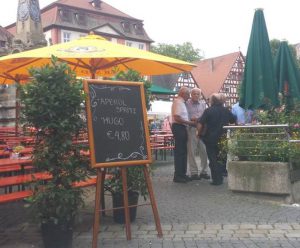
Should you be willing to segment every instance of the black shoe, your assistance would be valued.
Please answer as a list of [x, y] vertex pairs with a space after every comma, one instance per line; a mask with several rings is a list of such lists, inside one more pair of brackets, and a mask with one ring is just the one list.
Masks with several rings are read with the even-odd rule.
[[211, 185], [218, 186], [223, 184], [223, 182], [214, 182], [214, 181], [210, 183]]
[[201, 180], [201, 177], [199, 175], [195, 174], [193, 175], [191, 175], [190, 179], [193, 180]]
[[209, 180], [210, 178], [210, 176], [206, 173], [201, 173], [199, 177], [200, 177], [201, 180], [202, 178], [205, 179]]
[[178, 183], [187, 183], [187, 180], [185, 178], [179, 177], [174, 177], [173, 182]]
[[185, 174], [184, 179], [188, 182], [194, 180], [190, 177], [186, 175]]

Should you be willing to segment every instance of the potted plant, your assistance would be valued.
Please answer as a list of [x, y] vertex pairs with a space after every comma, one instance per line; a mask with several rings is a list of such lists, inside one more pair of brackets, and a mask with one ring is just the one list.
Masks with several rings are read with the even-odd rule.
[[231, 135], [228, 144], [228, 150], [231, 159], [228, 163], [228, 185], [230, 190], [286, 195], [286, 201], [290, 202], [299, 200], [300, 196], [297, 192], [300, 184], [299, 155], [299, 143], [295, 142], [300, 139], [300, 121], [298, 108], [287, 111], [283, 106], [279, 108], [266, 111], [258, 111], [257, 118], [261, 125], [240, 127], [239, 130], [231, 130]]
[[[143, 171], [144, 166], [128, 166], [127, 169], [127, 180], [128, 198], [129, 206], [134, 206], [138, 204], [139, 195], [143, 196], [144, 200], [146, 200], [148, 195], [147, 185], [146, 184]], [[118, 208], [124, 206], [123, 197], [123, 192], [121, 172], [121, 168], [113, 168], [108, 171], [111, 176], [104, 181], [104, 189], [110, 192], [112, 196], [113, 202], [113, 208]], [[124, 209], [117, 209], [113, 211], [113, 217], [115, 222], [120, 223], [125, 223], [125, 214]], [[134, 221], [136, 217], [136, 207], [130, 207], [130, 221]]]
[[[144, 200], [146, 200], [148, 193], [143, 171], [143, 166], [128, 166], [127, 169], [127, 177], [128, 197], [129, 205], [137, 205], [139, 196], [140, 195], [144, 197]], [[109, 169], [108, 173], [112, 175], [109, 179], [105, 180], [104, 184], [105, 190], [110, 192], [112, 194], [113, 202], [113, 207], [115, 208], [124, 206], [123, 199], [123, 194], [121, 172], [120, 168], [113, 168]], [[139, 82], [144, 82], [145, 93], [146, 101], [146, 106], [149, 110], [150, 106], [150, 93], [149, 88], [151, 87], [151, 83], [144, 78], [136, 71], [130, 69], [125, 72], [121, 72], [117, 73], [114, 79], [117, 80]], [[114, 221], [118, 223], [125, 223], [125, 216], [124, 209], [113, 210]], [[130, 220], [134, 221], [136, 217], [136, 207], [130, 207]]]
[[80, 104], [84, 101], [84, 94], [82, 90], [82, 85], [70, 68], [65, 63], [59, 63], [56, 58], [52, 58], [52, 64], [37, 68], [31, 69], [30, 73], [32, 77], [32, 81], [21, 88], [21, 97], [23, 121], [38, 130], [36, 141], [33, 152], [33, 161], [34, 165], [37, 170], [50, 173], [53, 178], [46, 184], [41, 181], [37, 181], [34, 185], [34, 195], [29, 201], [33, 213], [40, 220], [43, 239], [45, 247], [65, 247], [72, 247], [72, 239], [73, 227], [76, 215], [78, 211], [83, 204], [83, 193], [82, 189], [73, 187], [74, 183], [86, 179], [88, 159], [80, 155], [80, 148], [73, 144], [72, 139], [78, 135], [84, 124], [79, 115], [81, 110]]

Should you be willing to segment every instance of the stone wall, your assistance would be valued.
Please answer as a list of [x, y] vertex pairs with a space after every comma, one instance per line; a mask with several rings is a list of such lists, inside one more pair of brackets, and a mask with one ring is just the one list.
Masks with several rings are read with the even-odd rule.
[[280, 194], [288, 194], [291, 192], [290, 185], [289, 174], [289, 170], [288, 163], [274, 162], [248, 161], [230, 161], [228, 164], [228, 181], [229, 189], [233, 190], [253, 192], [269, 193]]
[[16, 112], [15, 110], [16, 102], [16, 87], [13, 85], [11, 85], [7, 88], [2, 86], [0, 88], [0, 126], [10, 126], [14, 125], [14, 121]]

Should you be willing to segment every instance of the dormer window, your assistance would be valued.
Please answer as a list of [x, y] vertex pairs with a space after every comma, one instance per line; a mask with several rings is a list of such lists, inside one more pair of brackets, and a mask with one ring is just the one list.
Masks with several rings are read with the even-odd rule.
[[75, 14], [75, 18], [76, 22], [80, 25], [86, 25], [86, 16], [82, 13], [75, 13], [74, 16]]
[[144, 24], [136, 23], [138, 24], [134, 24], [133, 26], [136, 34], [140, 35], [144, 34], [143, 25]]
[[123, 24], [122, 25], [124, 32], [130, 33], [131, 29], [130, 31], [130, 23], [126, 21], [125, 21], [121, 23]]
[[92, 6], [96, 8], [101, 9], [101, 1], [99, 0], [92, 0], [91, 2]]
[[0, 40], [0, 47], [2, 48], [6, 47], [6, 41]]
[[71, 12], [68, 10], [64, 9], [60, 9], [59, 12], [60, 17], [62, 21], [69, 22], [73, 21], [72, 20]]

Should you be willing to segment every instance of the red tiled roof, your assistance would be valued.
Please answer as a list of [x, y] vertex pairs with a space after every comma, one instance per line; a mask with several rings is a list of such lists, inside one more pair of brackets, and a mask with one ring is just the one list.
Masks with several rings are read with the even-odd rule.
[[14, 36], [16, 35], [16, 27], [15, 22], [13, 26], [11, 25], [7, 27], [6, 28], [7, 31]]
[[191, 71], [192, 76], [195, 82], [202, 91], [205, 98], [209, 98], [212, 93], [218, 93], [221, 89], [227, 77], [238, 57], [240, 56], [241, 52], [237, 52], [229, 54], [213, 58], [206, 59], [195, 63], [196, 67]]
[[92, 11], [94, 11], [107, 14], [114, 15], [127, 18], [134, 19], [138, 20], [137, 19], [130, 16], [117, 9], [106, 3], [102, 1], [101, 2], [101, 8], [99, 9], [95, 8], [91, 3], [93, 1], [89, 0], [59, 0], [45, 7], [44, 10], [48, 9], [46, 8], [51, 8], [52, 6], [57, 4], [64, 5], [81, 9]]
[[58, 8], [57, 6], [55, 7], [41, 11], [41, 19], [43, 27], [46, 27], [52, 24], [54, 24], [56, 23]]
[[[44, 31], [46, 31], [54, 25], [67, 29], [74, 29], [80, 32], [95, 30], [95, 28], [107, 25], [111, 25], [113, 29], [114, 29], [119, 33], [122, 38], [126, 38], [139, 40], [149, 42], [149, 43], [153, 42], [147, 34], [145, 30], [140, 34], [134, 32], [136, 31], [126, 32], [123, 30], [122, 23], [123, 20], [129, 21], [131, 26], [132, 26], [136, 23], [143, 25], [143, 21], [132, 17], [102, 1], [101, 2], [101, 8], [96, 8], [91, 4], [91, 0], [59, 0], [52, 3], [45, 7], [41, 11], [41, 15], [42, 23]], [[67, 22], [62, 21], [59, 14], [59, 9], [64, 8], [69, 9], [76, 13], [78, 9], [83, 11], [80, 11], [86, 13], [87, 17], [87, 25], [79, 25], [73, 21]], [[16, 22], [6, 27], [6, 28], [11, 34], [16, 35]], [[99, 16], [99, 18], [95, 18], [95, 16]], [[95, 15], [89, 15], [90, 13]]]
[[0, 40], [3, 41], [7, 41], [8, 39], [12, 39], [13, 37], [13, 35], [4, 28], [1, 26], [0, 27]]

